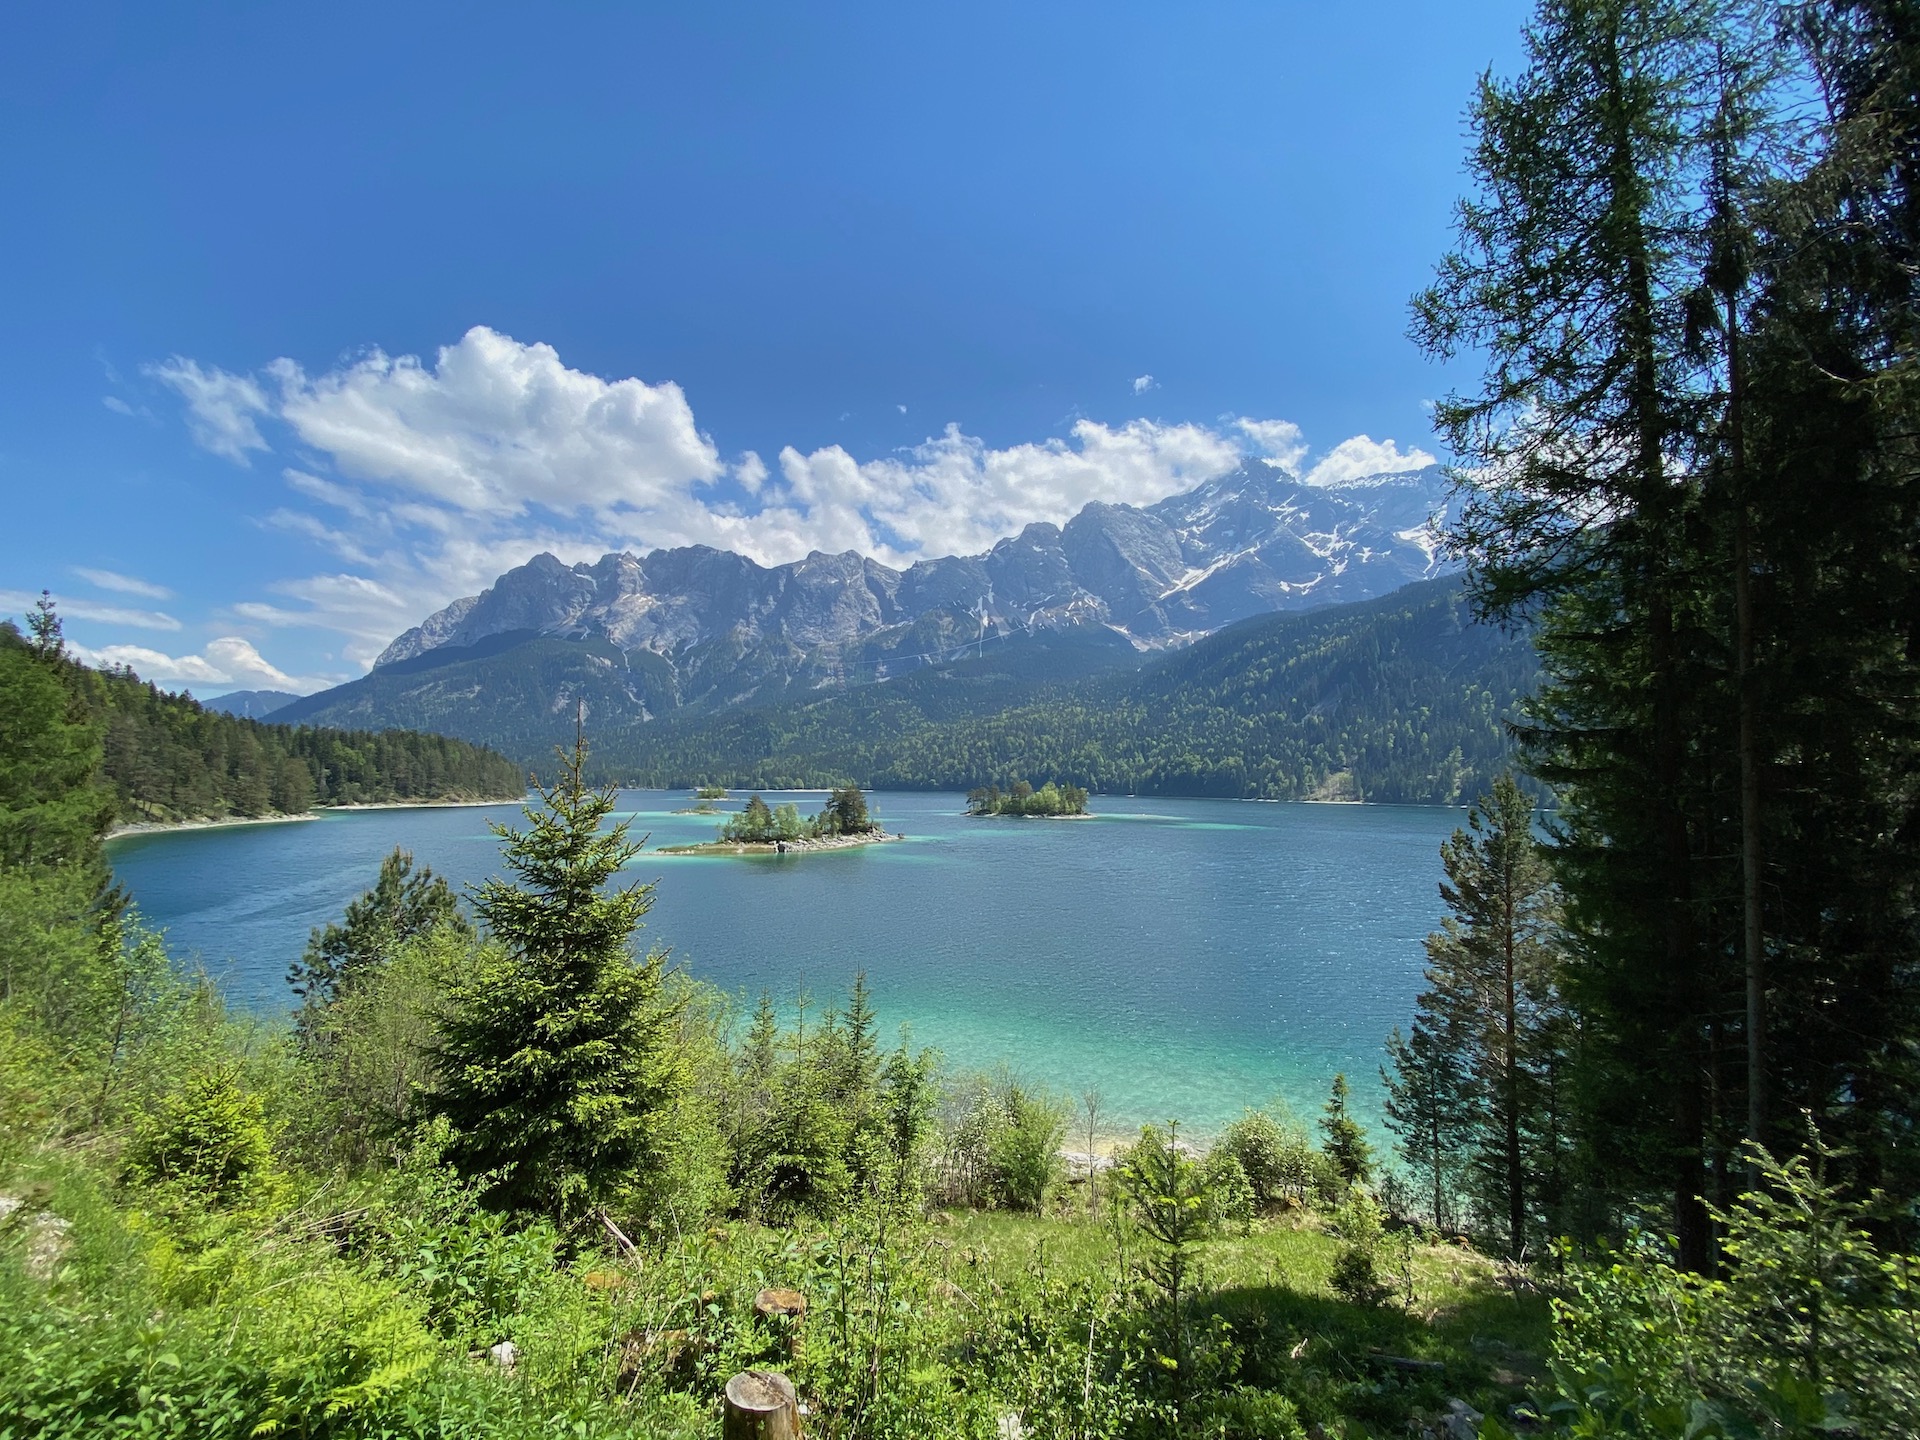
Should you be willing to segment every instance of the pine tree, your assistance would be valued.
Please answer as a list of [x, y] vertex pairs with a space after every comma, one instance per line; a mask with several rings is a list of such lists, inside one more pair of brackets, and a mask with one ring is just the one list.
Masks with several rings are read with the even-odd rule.
[[1427, 1192], [1434, 1224], [1442, 1230], [1449, 1229], [1449, 1201], [1466, 1144], [1470, 1113], [1467, 1107], [1468, 1084], [1455, 1052], [1442, 1035], [1443, 1023], [1424, 1006], [1407, 1036], [1396, 1026], [1387, 1042], [1388, 1064], [1380, 1071], [1387, 1094], [1384, 1109], [1388, 1125], [1396, 1134], [1396, 1149]]
[[770, 993], [763, 990], [758, 999], [741, 1055], [741, 1066], [744, 1078], [752, 1091], [763, 1103], [778, 1066], [779, 1024]]
[[819, 818], [819, 829], [827, 835], [857, 835], [869, 833], [874, 827], [864, 792], [856, 785], [849, 784], [833, 788]]
[[43, 661], [56, 662], [65, 658], [66, 654], [62, 623], [49, 591], [43, 590], [27, 617], [31, 647], [35, 655]]
[[1349, 1113], [1350, 1089], [1344, 1072], [1334, 1077], [1320, 1124], [1323, 1137], [1323, 1151], [1333, 1163], [1346, 1187], [1371, 1184], [1373, 1156], [1363, 1128]]
[[1422, 1009], [1436, 1017], [1434, 1041], [1446, 1045], [1464, 1083], [1465, 1153], [1495, 1213], [1504, 1220], [1509, 1253], [1517, 1257], [1525, 1247], [1536, 1157], [1529, 1142], [1535, 1130], [1534, 1075], [1547, 1058], [1548, 1027], [1560, 1006], [1557, 986], [1559, 899], [1547, 861], [1532, 833], [1534, 805], [1509, 775], [1470, 810], [1469, 825], [1443, 844], [1442, 898], [1451, 912], [1426, 943], [1429, 965]]
[[748, 842], [763, 842], [775, 838], [776, 826], [773, 813], [759, 793], [753, 793], [742, 812], [723, 824], [721, 834], [724, 840]]
[[0, 867], [19, 868], [75, 865], [87, 868], [100, 890], [110, 883], [98, 844], [111, 822], [116, 805], [112, 793], [94, 781], [102, 751], [101, 731], [67, 688], [65, 667], [43, 661], [9, 626], [0, 633]]
[[1502, 616], [1538, 615], [1545, 682], [1521, 732], [1534, 773], [1561, 788], [1565, 821], [1557, 858], [1581, 955], [1582, 1003], [1609, 1018], [1589, 1089], [1628, 1188], [1666, 1188], [1684, 1263], [1701, 1270], [1711, 1261], [1705, 1201], [1714, 1095], [1711, 1054], [1726, 958], [1702, 924], [1699, 859], [1716, 776], [1696, 764], [1695, 736], [1719, 722], [1726, 643], [1699, 603], [1697, 536], [1702, 468], [1677, 461], [1698, 441], [1711, 407], [1712, 376], [1693, 357], [1701, 263], [1712, 225], [1712, 143], [1721, 114], [1718, 58], [1742, 36], [1739, 6], [1714, 0], [1544, 0], [1528, 33], [1528, 64], [1513, 82], [1485, 81], [1473, 111], [1475, 195], [1460, 206], [1459, 244], [1415, 306], [1415, 337], [1438, 356], [1477, 346], [1487, 361], [1478, 394], [1449, 396], [1437, 418], [1462, 466], [1463, 506], [1451, 538], [1468, 560], [1482, 610]]
[[471, 936], [472, 928], [460, 911], [457, 895], [446, 881], [425, 865], [414, 871], [412, 855], [398, 847], [383, 860], [374, 887], [349, 903], [342, 920], [312, 930], [303, 956], [289, 968], [288, 983], [303, 1002], [295, 1023], [303, 1041], [312, 1039], [321, 1013], [382, 964], [403, 944], [443, 927], [461, 936]]
[[1847, 1155], [1862, 1195], [1881, 1185], [1901, 1200], [1920, 1195], [1920, 1157], [1911, 1139], [1920, 1100], [1920, 840], [1920, 619], [1913, 566], [1920, 540], [1920, 186], [1920, 27], [1911, 4], [1832, 0], [1796, 12], [1810, 89], [1827, 100], [1812, 165], [1763, 196], [1744, 335], [1744, 484], [1752, 534], [1756, 700], [1764, 720], [1759, 778], [1766, 803], [1764, 831], [1766, 1108], [1776, 1149], [1796, 1142], [1783, 1120], [1806, 1108]]
[[436, 1048], [443, 1081], [437, 1104], [453, 1125], [451, 1156], [466, 1174], [487, 1178], [491, 1203], [569, 1221], [604, 1202], [623, 1186], [645, 1183], [661, 1164], [666, 1138], [658, 1128], [682, 1086], [675, 1005], [663, 988], [664, 957], [656, 951], [636, 964], [629, 945], [653, 899], [651, 884], [604, 888], [640, 850], [623, 820], [603, 833], [600, 824], [616, 809], [616, 791], [586, 786], [586, 744], [578, 735], [555, 786], [538, 788], [542, 808], [526, 807], [527, 829], [494, 825], [511, 879], [491, 878], [478, 888], [473, 902], [494, 943], [452, 990]]

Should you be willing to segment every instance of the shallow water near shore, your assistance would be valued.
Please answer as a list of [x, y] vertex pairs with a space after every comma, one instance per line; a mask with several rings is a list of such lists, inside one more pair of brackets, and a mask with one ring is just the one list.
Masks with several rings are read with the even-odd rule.
[[[1019, 1074], [1062, 1091], [1101, 1090], [1104, 1129], [1173, 1118], [1202, 1133], [1277, 1097], [1304, 1117], [1316, 1114], [1334, 1072], [1348, 1072], [1363, 1111], [1376, 1112], [1383, 1038], [1410, 1017], [1424, 962], [1421, 940], [1438, 922], [1439, 843], [1462, 821], [1462, 812], [1437, 808], [1268, 804], [1094, 796], [1087, 824], [964, 817], [959, 795], [880, 793], [874, 806], [907, 843], [784, 856], [662, 856], [651, 847], [711, 839], [715, 817], [671, 814], [689, 803], [685, 792], [623, 791], [621, 812], [653, 840], [629, 873], [658, 884], [644, 937], [692, 974], [750, 1002], [764, 988], [787, 1008], [802, 984], [818, 1005], [841, 998], [856, 971], [865, 970], [890, 1044], [900, 1023], [961, 1066], [1009, 1065]], [[326, 813], [308, 824], [134, 834], [108, 846], [117, 875], [149, 921], [165, 928], [175, 952], [203, 962], [237, 1006], [274, 1014], [292, 1004], [284, 976], [312, 927], [336, 918], [396, 845], [460, 884], [498, 872], [498, 847], [486, 821], [515, 819], [517, 806]], [[824, 795], [808, 792], [783, 797], [815, 810]]]

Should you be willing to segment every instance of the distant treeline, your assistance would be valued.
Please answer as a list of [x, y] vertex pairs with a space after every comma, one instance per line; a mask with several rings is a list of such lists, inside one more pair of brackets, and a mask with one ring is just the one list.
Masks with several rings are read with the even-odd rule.
[[[120, 822], [297, 814], [319, 805], [436, 800], [517, 798], [526, 792], [525, 775], [515, 763], [488, 749], [440, 736], [400, 731], [370, 732], [273, 725], [207, 710], [188, 696], [167, 693], [126, 669], [95, 670], [65, 659], [68, 691], [85, 707], [101, 738], [100, 776], [115, 797]], [[30, 644], [12, 624], [0, 625], [0, 645], [18, 647]]]
[[629, 783], [673, 788], [712, 778], [740, 788], [813, 788], [853, 775], [872, 788], [968, 790], [995, 783], [1017, 767], [1095, 792], [1458, 804], [1485, 790], [1512, 758], [1506, 724], [1533, 686], [1537, 668], [1527, 637], [1475, 625], [1457, 581], [1414, 585], [1383, 599], [1302, 615], [1273, 616], [1237, 625], [1139, 670], [1039, 685], [1006, 683], [988, 662], [853, 689], [804, 705], [630, 727], [600, 735], [594, 756], [600, 775]]

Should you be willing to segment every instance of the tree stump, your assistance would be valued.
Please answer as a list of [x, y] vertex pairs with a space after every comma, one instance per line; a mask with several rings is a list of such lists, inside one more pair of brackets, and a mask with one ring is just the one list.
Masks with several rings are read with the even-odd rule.
[[802, 1433], [796, 1392], [790, 1380], [777, 1372], [751, 1370], [732, 1376], [725, 1388], [722, 1440], [801, 1440]]
[[802, 1326], [807, 1308], [807, 1301], [804, 1295], [794, 1290], [770, 1288], [759, 1292], [755, 1299], [754, 1308], [756, 1317], [763, 1322], [774, 1322], [785, 1328], [789, 1355], [799, 1357], [802, 1347]]

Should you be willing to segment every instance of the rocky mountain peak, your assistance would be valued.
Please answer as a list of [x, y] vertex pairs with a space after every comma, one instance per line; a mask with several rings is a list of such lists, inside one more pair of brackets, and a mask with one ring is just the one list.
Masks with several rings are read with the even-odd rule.
[[545, 551], [500, 577], [485, 593], [455, 601], [394, 641], [375, 664], [381, 666], [515, 632], [604, 640], [625, 651], [671, 656], [723, 640], [730, 646], [847, 652], [894, 629], [942, 615], [977, 633], [1095, 624], [1117, 630], [1141, 648], [1178, 644], [1252, 614], [1367, 598], [1443, 570], [1425, 527], [1446, 505], [1446, 486], [1437, 468], [1315, 485], [1270, 462], [1258, 460], [1148, 507], [1091, 502], [1063, 526], [1036, 522], [979, 555], [923, 560], [900, 572], [855, 552], [811, 552], [800, 561], [770, 568], [731, 552], [693, 545], [636, 556], [623, 551], [571, 566]]

